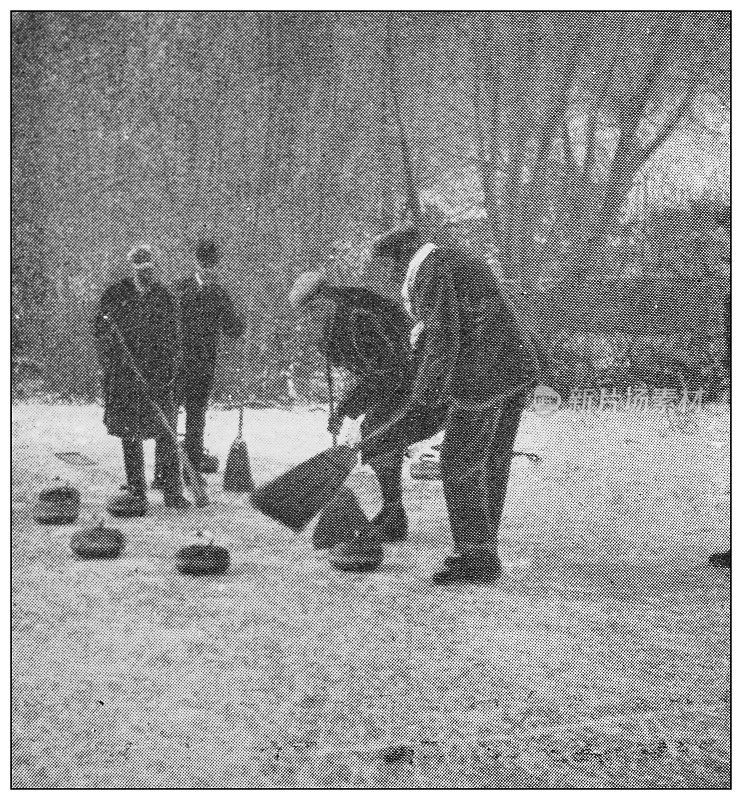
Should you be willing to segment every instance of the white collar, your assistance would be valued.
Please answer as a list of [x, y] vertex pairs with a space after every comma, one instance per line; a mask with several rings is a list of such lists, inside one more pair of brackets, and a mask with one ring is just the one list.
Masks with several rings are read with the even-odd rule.
[[418, 249], [410, 260], [405, 279], [401, 289], [401, 294], [406, 308], [409, 314], [412, 315], [412, 311], [411, 294], [418, 271], [425, 259], [433, 252], [438, 249], [437, 245], [429, 242]]

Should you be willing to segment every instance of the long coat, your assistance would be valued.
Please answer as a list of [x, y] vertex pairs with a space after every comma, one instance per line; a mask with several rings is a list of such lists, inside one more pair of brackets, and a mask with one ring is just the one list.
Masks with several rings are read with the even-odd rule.
[[[96, 347], [102, 371], [102, 389], [105, 413], [104, 422], [110, 434], [124, 438], [144, 439], [157, 437], [163, 433], [161, 423], [148, 398], [148, 393], [166, 414], [172, 413], [177, 341], [175, 304], [172, 297], [164, 286], [156, 282], [143, 294], [138, 291], [132, 279], [126, 278], [110, 286], [104, 293], [94, 323]], [[147, 383], [146, 389], [138, 377], [105, 316], [110, 316], [119, 328], [130, 353]]]
[[238, 338], [244, 331], [246, 323], [236, 314], [233, 302], [224, 288], [212, 282], [201, 287], [192, 275], [178, 282], [176, 291], [179, 307], [179, 317], [182, 353], [178, 373], [178, 395], [183, 396], [192, 393], [208, 396], [214, 379], [219, 340], [222, 333], [231, 338]]
[[398, 304], [372, 291], [354, 287], [332, 288], [330, 296], [336, 305], [334, 314], [329, 318], [324, 334], [327, 358], [333, 366], [343, 368], [353, 375], [354, 380], [339, 401], [337, 411], [339, 416], [358, 417], [381, 399], [389, 397], [410, 381], [414, 367], [409, 340], [411, 321]]
[[496, 279], [487, 264], [453, 249], [440, 249], [431, 253], [420, 265], [409, 293], [414, 315], [424, 323], [424, 335], [421, 340], [420, 365], [410, 395], [411, 403], [428, 406], [443, 403], [449, 398], [464, 406], [474, 408], [536, 385], [546, 367], [537, 345], [519, 323], [510, 307], [502, 297]]

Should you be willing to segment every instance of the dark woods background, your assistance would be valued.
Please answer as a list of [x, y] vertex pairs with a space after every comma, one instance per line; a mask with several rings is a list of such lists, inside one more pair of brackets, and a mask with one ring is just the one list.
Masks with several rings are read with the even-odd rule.
[[717, 393], [725, 384], [722, 311], [729, 280], [729, 237], [718, 222], [729, 202], [729, 14], [724, 12], [421, 13], [351, 12], [171, 13], [167, 12], [21, 13], [12, 14], [12, 227], [13, 353], [16, 363], [37, 362], [42, 370], [41, 392], [54, 399], [92, 399], [99, 389], [89, 325], [102, 289], [123, 272], [125, 253], [138, 240], [155, 243], [167, 282], [191, 269], [193, 242], [201, 232], [216, 236], [224, 248], [223, 279], [249, 321], [244, 352], [227, 342], [216, 384], [220, 397], [236, 391], [242, 373], [248, 393], [268, 401], [319, 396], [316, 355], [305, 348], [285, 305], [292, 278], [305, 269], [324, 269], [335, 279], [390, 290], [383, 276], [370, 274], [364, 259], [369, 240], [414, 209], [490, 260], [505, 288], [548, 341], [565, 386], [700, 386]]

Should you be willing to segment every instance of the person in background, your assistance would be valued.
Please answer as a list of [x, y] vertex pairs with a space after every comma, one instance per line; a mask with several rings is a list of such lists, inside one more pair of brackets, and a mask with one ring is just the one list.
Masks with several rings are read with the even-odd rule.
[[[365, 288], [332, 286], [320, 272], [306, 272], [298, 277], [289, 295], [289, 305], [302, 316], [304, 328], [332, 366], [346, 370], [353, 377], [328, 424], [328, 430], [335, 435], [339, 432], [346, 417], [353, 420], [365, 414], [360, 430], [362, 438], [391, 420], [402, 408], [414, 378], [416, 364], [410, 342], [411, 322], [400, 304]], [[360, 448], [363, 461], [371, 466], [379, 480], [383, 503], [381, 511], [373, 518], [371, 537], [382, 543], [404, 540], [408, 534], [408, 519], [403, 505], [401, 475], [405, 451], [409, 444], [432, 436], [439, 431], [445, 414], [438, 409], [418, 409], [401, 423]], [[333, 557], [353, 561], [353, 543], [339, 541], [328, 545], [334, 547]]]
[[[175, 427], [174, 385], [177, 342], [175, 303], [167, 289], [155, 279], [156, 263], [150, 246], [137, 246], [128, 254], [128, 261], [133, 273], [109, 287], [103, 294], [94, 323], [94, 335], [98, 357], [101, 366], [105, 424], [110, 434], [121, 438], [128, 491], [143, 499], [146, 509], [146, 484], [144, 468], [143, 440], [155, 438], [159, 455], [165, 506], [186, 509], [190, 504], [183, 494], [176, 443], [164, 428], [152, 404], [156, 403]], [[125, 350], [113, 329], [111, 321], [119, 328], [126, 346]], [[131, 357], [147, 384], [141, 381], [132, 365]]]
[[[222, 256], [218, 246], [212, 239], [200, 239], [195, 249], [196, 262], [194, 272], [176, 284], [180, 334], [180, 356], [176, 387], [176, 400], [179, 407], [185, 407], [186, 425], [184, 448], [187, 456], [196, 471], [200, 471], [204, 450], [204, 437], [206, 414], [215, 373], [219, 341], [222, 334], [235, 339], [244, 333], [246, 323], [236, 314], [234, 304], [228, 293], [217, 281], [217, 269]], [[163, 479], [158, 456], [154, 486], [159, 485]]]
[[372, 258], [390, 260], [403, 280], [402, 297], [420, 332], [418, 342], [420, 365], [406, 400], [411, 408], [449, 407], [441, 451], [441, 475], [450, 524], [457, 554], [447, 559], [443, 569], [434, 576], [434, 583], [443, 585], [460, 582], [486, 582], [498, 578], [501, 568], [497, 552], [497, 537], [509, 477], [513, 445], [529, 391], [539, 383], [545, 367], [544, 354], [505, 301], [490, 267], [483, 260], [476, 259], [453, 247], [439, 247], [425, 239], [417, 228], [408, 225], [377, 238], [372, 249]]

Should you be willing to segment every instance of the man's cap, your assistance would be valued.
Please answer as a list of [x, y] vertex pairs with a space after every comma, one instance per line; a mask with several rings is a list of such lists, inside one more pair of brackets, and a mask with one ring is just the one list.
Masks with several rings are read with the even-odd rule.
[[155, 262], [154, 255], [150, 246], [146, 245], [138, 245], [131, 250], [127, 257], [128, 262], [133, 265], [135, 269], [144, 269], [153, 267]]
[[195, 250], [195, 254], [198, 261], [205, 266], [214, 266], [221, 259], [221, 252], [217, 244], [213, 239], [207, 238], [203, 238], [198, 241]]
[[288, 297], [289, 304], [292, 308], [297, 309], [303, 306], [319, 293], [327, 284], [327, 279], [322, 273], [315, 271], [308, 271], [299, 275], [296, 279]]
[[371, 251], [372, 257], [390, 257], [400, 263], [407, 262], [422, 244], [422, 236], [420, 230], [413, 225], [409, 224], [392, 229], [372, 241]]

